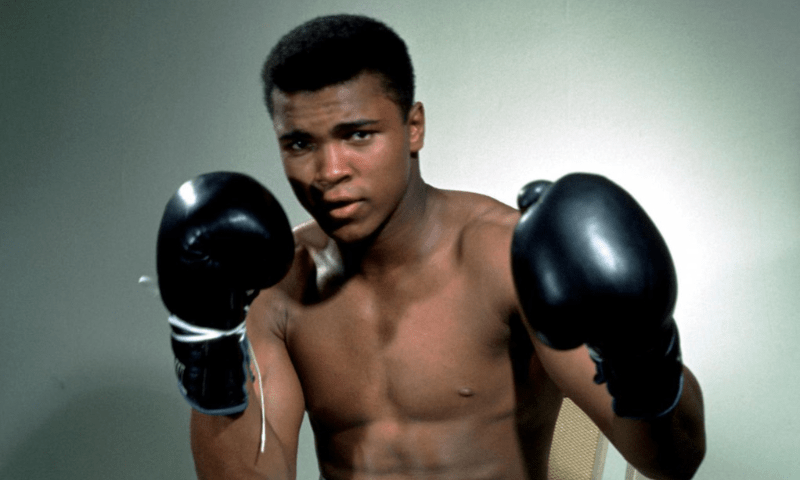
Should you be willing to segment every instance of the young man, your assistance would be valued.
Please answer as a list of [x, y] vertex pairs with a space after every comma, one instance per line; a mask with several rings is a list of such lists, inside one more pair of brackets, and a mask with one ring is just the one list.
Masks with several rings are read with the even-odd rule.
[[[265, 247], [228, 237], [218, 245], [218, 257], [240, 256], [235, 275], [216, 264], [202, 288], [225, 291], [224, 309], [233, 312], [226, 330], [236, 326], [250, 298], [245, 293], [274, 283], [286, 269], [270, 265], [291, 262], [288, 272], [276, 286], [263, 289], [250, 306], [246, 322], [247, 337], [258, 377], [254, 383], [241, 376], [242, 353], [237, 346], [222, 353], [206, 346], [187, 352], [181, 336], [174, 344], [184, 391], [193, 406], [191, 440], [199, 478], [294, 478], [300, 424], [306, 410], [313, 428], [321, 475], [327, 479], [544, 479], [556, 419], [563, 397], [568, 395], [639, 470], [654, 478], [691, 478], [705, 450], [701, 393], [695, 378], [680, 363], [674, 324], [660, 317], [651, 338], [672, 338], [653, 362], [655, 374], [637, 372], [613, 384], [609, 378], [625, 377], [625, 355], [616, 353], [613, 341], [597, 340], [591, 352], [609, 385], [594, 383], [598, 368], [580, 339], [559, 351], [561, 337], [548, 335], [548, 313], [528, 303], [525, 312], [519, 299], [535, 286], [512, 271], [511, 253], [519, 212], [483, 195], [435, 189], [420, 177], [419, 158], [425, 135], [424, 105], [413, 102], [413, 74], [404, 43], [389, 28], [373, 20], [350, 15], [318, 18], [293, 30], [274, 48], [264, 68], [265, 97], [279, 142], [285, 172], [299, 200], [315, 219], [294, 229], [295, 254], [285, 254], [284, 214], [252, 184], [237, 177], [195, 181], [192, 193], [182, 192], [179, 211], [196, 220], [198, 206], [228, 196], [235, 205], [212, 219], [197, 220], [202, 237], [219, 226], [218, 216], [227, 216], [228, 230], [242, 231], [243, 218], [259, 217], [253, 230], [265, 240]], [[159, 237], [159, 277], [165, 303], [181, 319], [172, 322], [176, 333], [194, 331], [197, 324], [223, 329], [222, 316], [207, 307], [212, 295], [186, 291], [185, 282], [176, 286], [167, 258], [186, 255], [169, 251], [165, 226]], [[621, 416], [623, 402], [649, 406], [655, 394], [641, 394], [628, 378], [656, 377], [641, 389], [670, 382], [678, 386], [663, 408]], [[276, 271], [268, 280], [238, 281], [251, 265]], [[182, 290], [183, 302], [201, 306], [181, 316], [171, 290]], [[227, 392], [241, 393], [244, 384], [251, 401], [225, 404]], [[600, 318], [591, 329], [620, 331], [619, 325], [606, 328]], [[239, 368], [218, 368], [227, 354]], [[676, 376], [660, 366], [667, 363], [683, 371]], [[538, 240], [523, 245], [523, 251], [534, 251]], [[176, 223], [168, 207], [164, 225]], [[616, 359], [603, 364], [598, 355]], [[212, 386], [214, 374], [225, 378]], [[264, 426], [263, 452], [258, 448]], [[514, 268], [527, 269], [515, 258]]]

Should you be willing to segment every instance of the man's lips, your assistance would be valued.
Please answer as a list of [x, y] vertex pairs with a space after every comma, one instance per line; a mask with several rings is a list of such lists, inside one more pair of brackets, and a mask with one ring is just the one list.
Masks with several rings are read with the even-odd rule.
[[325, 201], [322, 205], [324, 210], [329, 217], [336, 219], [345, 219], [353, 216], [354, 213], [358, 210], [362, 203], [362, 201], [358, 199], [341, 199], [334, 201]]

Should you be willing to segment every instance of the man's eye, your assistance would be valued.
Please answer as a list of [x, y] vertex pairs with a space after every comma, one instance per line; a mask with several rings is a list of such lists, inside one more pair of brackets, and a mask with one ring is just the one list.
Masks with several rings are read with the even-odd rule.
[[372, 132], [358, 130], [360, 131], [356, 131], [351, 134], [351, 139], [358, 141], [362, 141], [367, 140], [372, 137]]
[[304, 140], [296, 140], [286, 145], [287, 149], [296, 152], [304, 151], [310, 148], [310, 143]]

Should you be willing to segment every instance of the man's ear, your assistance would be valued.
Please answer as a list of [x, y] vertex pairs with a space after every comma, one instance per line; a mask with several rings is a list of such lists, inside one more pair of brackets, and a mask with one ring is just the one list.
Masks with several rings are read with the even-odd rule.
[[424, 107], [421, 102], [416, 102], [409, 111], [407, 123], [409, 130], [409, 138], [410, 150], [412, 154], [419, 152], [424, 145], [425, 127], [425, 118]]

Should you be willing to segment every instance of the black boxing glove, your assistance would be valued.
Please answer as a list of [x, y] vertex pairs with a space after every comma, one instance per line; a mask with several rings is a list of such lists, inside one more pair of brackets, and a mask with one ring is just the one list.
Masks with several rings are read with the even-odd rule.
[[621, 417], [645, 419], [660, 417], [674, 409], [681, 394], [683, 381], [678, 332], [672, 315], [677, 295], [676, 274], [669, 250], [654, 224], [634, 199], [620, 187], [603, 177], [587, 174], [570, 174], [552, 184], [542, 181], [534, 182], [521, 191], [518, 201], [524, 211], [515, 230], [512, 243], [512, 270], [522, 308], [538, 338], [553, 348], [570, 349], [586, 343], [597, 366], [596, 383], [605, 383], [614, 399], [613, 410]]
[[194, 410], [213, 415], [230, 415], [243, 411], [247, 405], [246, 384], [250, 373], [245, 321], [247, 307], [260, 290], [274, 285], [284, 277], [291, 265], [294, 253], [294, 243], [291, 229], [284, 211], [269, 191], [252, 178], [242, 174], [226, 172], [216, 172], [202, 175], [183, 184], [167, 203], [158, 233], [157, 248], [157, 264], [158, 282], [162, 301], [171, 314], [172, 344], [180, 391]]

